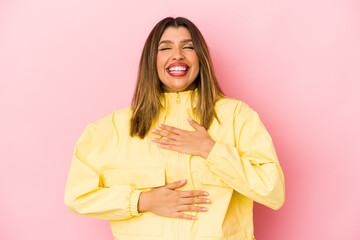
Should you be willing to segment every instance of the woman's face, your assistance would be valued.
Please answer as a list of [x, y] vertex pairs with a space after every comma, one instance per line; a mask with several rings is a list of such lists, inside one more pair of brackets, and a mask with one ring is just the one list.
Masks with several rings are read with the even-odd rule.
[[199, 72], [199, 62], [198, 57], [193, 47], [193, 43], [191, 40], [191, 35], [188, 29], [182, 26], [178, 28], [169, 27], [165, 30], [159, 41], [157, 59], [157, 70], [160, 80], [164, 85], [164, 92], [176, 92], [194, 89], [196, 86], [194, 82]]

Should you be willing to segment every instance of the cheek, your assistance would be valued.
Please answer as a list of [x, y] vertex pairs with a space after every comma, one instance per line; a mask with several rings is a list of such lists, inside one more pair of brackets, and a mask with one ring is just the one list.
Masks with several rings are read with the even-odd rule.
[[161, 64], [161, 59], [160, 61], [159, 57], [157, 57], [156, 64], [157, 68], [159, 69], [159, 68]]
[[195, 68], [197, 72], [199, 69], [199, 64], [200, 64], [196, 56], [193, 60], [193, 64], [194, 70]]
[[162, 67], [165, 65], [166, 61], [165, 62], [165, 57], [160, 54], [158, 54], [157, 57], [157, 66], [161, 68]]
[[189, 56], [190, 57], [192, 62], [194, 63], [192, 64], [198, 66], [199, 65], [199, 61], [197, 56], [195, 52], [193, 55]]

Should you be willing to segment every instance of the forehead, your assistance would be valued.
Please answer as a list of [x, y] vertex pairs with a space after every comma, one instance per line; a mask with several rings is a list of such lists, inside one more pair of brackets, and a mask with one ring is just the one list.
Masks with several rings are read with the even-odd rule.
[[169, 27], [166, 29], [165, 30], [162, 35], [159, 42], [160, 43], [161, 41], [168, 40], [175, 42], [179, 42], [186, 39], [191, 39], [191, 35], [188, 29], [182, 26], [181, 26], [177, 28], [173, 27]]

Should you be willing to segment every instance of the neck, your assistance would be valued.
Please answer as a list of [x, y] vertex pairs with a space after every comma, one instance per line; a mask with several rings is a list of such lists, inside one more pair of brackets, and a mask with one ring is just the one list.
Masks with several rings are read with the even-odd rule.
[[190, 86], [185, 89], [186, 90], [179, 91], [172, 89], [168, 88], [166, 85], [162, 85], [162, 88], [164, 93], [179, 92], [183, 92], [193, 90], [197, 88], [197, 86], [195, 82], [195, 80]]

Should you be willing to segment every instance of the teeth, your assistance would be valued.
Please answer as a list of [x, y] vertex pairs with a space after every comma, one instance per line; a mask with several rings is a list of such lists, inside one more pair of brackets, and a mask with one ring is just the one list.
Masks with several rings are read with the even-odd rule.
[[183, 66], [177, 66], [169, 68], [169, 70], [170, 72], [175, 71], [186, 71], [187, 69], [187, 67]]

